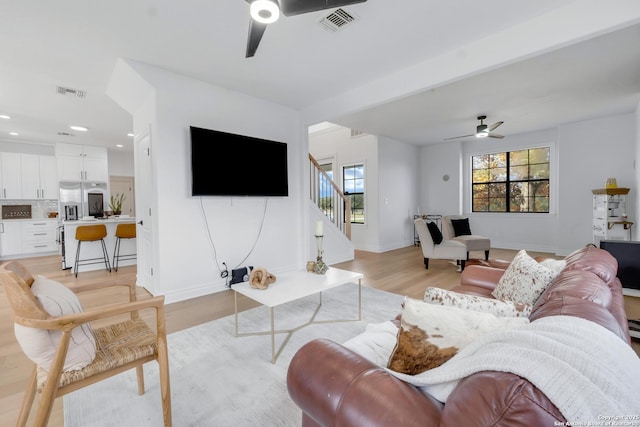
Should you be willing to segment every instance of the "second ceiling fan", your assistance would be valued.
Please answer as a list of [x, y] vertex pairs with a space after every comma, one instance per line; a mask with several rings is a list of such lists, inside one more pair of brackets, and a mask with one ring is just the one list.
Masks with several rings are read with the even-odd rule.
[[358, 3], [366, 2], [366, 0], [246, 0], [250, 5], [250, 12], [251, 16], [246, 50], [246, 58], [254, 56], [268, 24], [275, 22], [279, 18], [280, 12], [286, 17], [307, 13], [328, 9], [337, 8]]
[[494, 138], [504, 138], [504, 136], [492, 132], [505, 122], [499, 121], [489, 126], [483, 123], [486, 119], [486, 115], [481, 115], [476, 118], [481, 122], [476, 128], [476, 133], [460, 136], [448, 138], [445, 138], [445, 140], [449, 140], [469, 137], [474, 136], [477, 138], [491, 137]]

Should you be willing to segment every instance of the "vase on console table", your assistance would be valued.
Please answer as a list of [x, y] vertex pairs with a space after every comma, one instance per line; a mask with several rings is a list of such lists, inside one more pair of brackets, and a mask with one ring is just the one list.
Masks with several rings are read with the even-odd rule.
[[322, 245], [323, 235], [316, 235], [317, 249], [317, 257], [314, 268], [314, 272], [317, 274], [325, 274], [329, 267], [323, 262], [322, 256], [323, 254]]

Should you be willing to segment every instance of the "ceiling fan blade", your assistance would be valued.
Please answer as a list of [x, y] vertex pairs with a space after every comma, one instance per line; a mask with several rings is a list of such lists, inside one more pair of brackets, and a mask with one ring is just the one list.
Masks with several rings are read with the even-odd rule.
[[498, 138], [501, 139], [505, 137], [502, 135], [497, 134], [493, 133], [489, 133], [488, 137], [494, 138]]
[[247, 41], [246, 54], [246, 58], [252, 57], [254, 56], [262, 38], [268, 24], [264, 24], [251, 19], [250, 21]]
[[446, 141], [446, 140], [450, 140], [464, 138], [468, 137], [475, 136], [475, 134], [471, 134], [467, 135], [454, 137], [448, 138], [443, 139]]
[[494, 130], [498, 127], [504, 123], [504, 121], [499, 121], [489, 126], [488, 131], [490, 132]]
[[353, 4], [366, 2], [368, 0], [279, 0], [280, 8], [283, 15], [290, 16], [313, 12], [328, 9], [337, 8]]

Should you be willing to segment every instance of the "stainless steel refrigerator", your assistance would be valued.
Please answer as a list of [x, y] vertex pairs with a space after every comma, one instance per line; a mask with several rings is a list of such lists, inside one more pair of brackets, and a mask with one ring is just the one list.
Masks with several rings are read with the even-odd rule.
[[108, 201], [107, 187], [107, 183], [90, 183], [60, 182], [60, 195], [59, 200], [62, 219], [69, 219], [64, 217], [66, 211], [66, 206], [77, 206], [77, 218], [89, 217], [102, 216], [107, 206]]

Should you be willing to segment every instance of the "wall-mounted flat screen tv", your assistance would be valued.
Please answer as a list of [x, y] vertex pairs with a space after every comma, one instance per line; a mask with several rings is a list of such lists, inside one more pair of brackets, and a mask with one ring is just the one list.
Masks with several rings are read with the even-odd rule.
[[191, 148], [192, 196], [288, 196], [288, 178], [287, 145], [286, 143], [190, 126]]
[[640, 242], [636, 241], [606, 240], [600, 240], [600, 248], [607, 251], [616, 258], [618, 265], [617, 275], [621, 282], [623, 288], [629, 289], [640, 290]]

